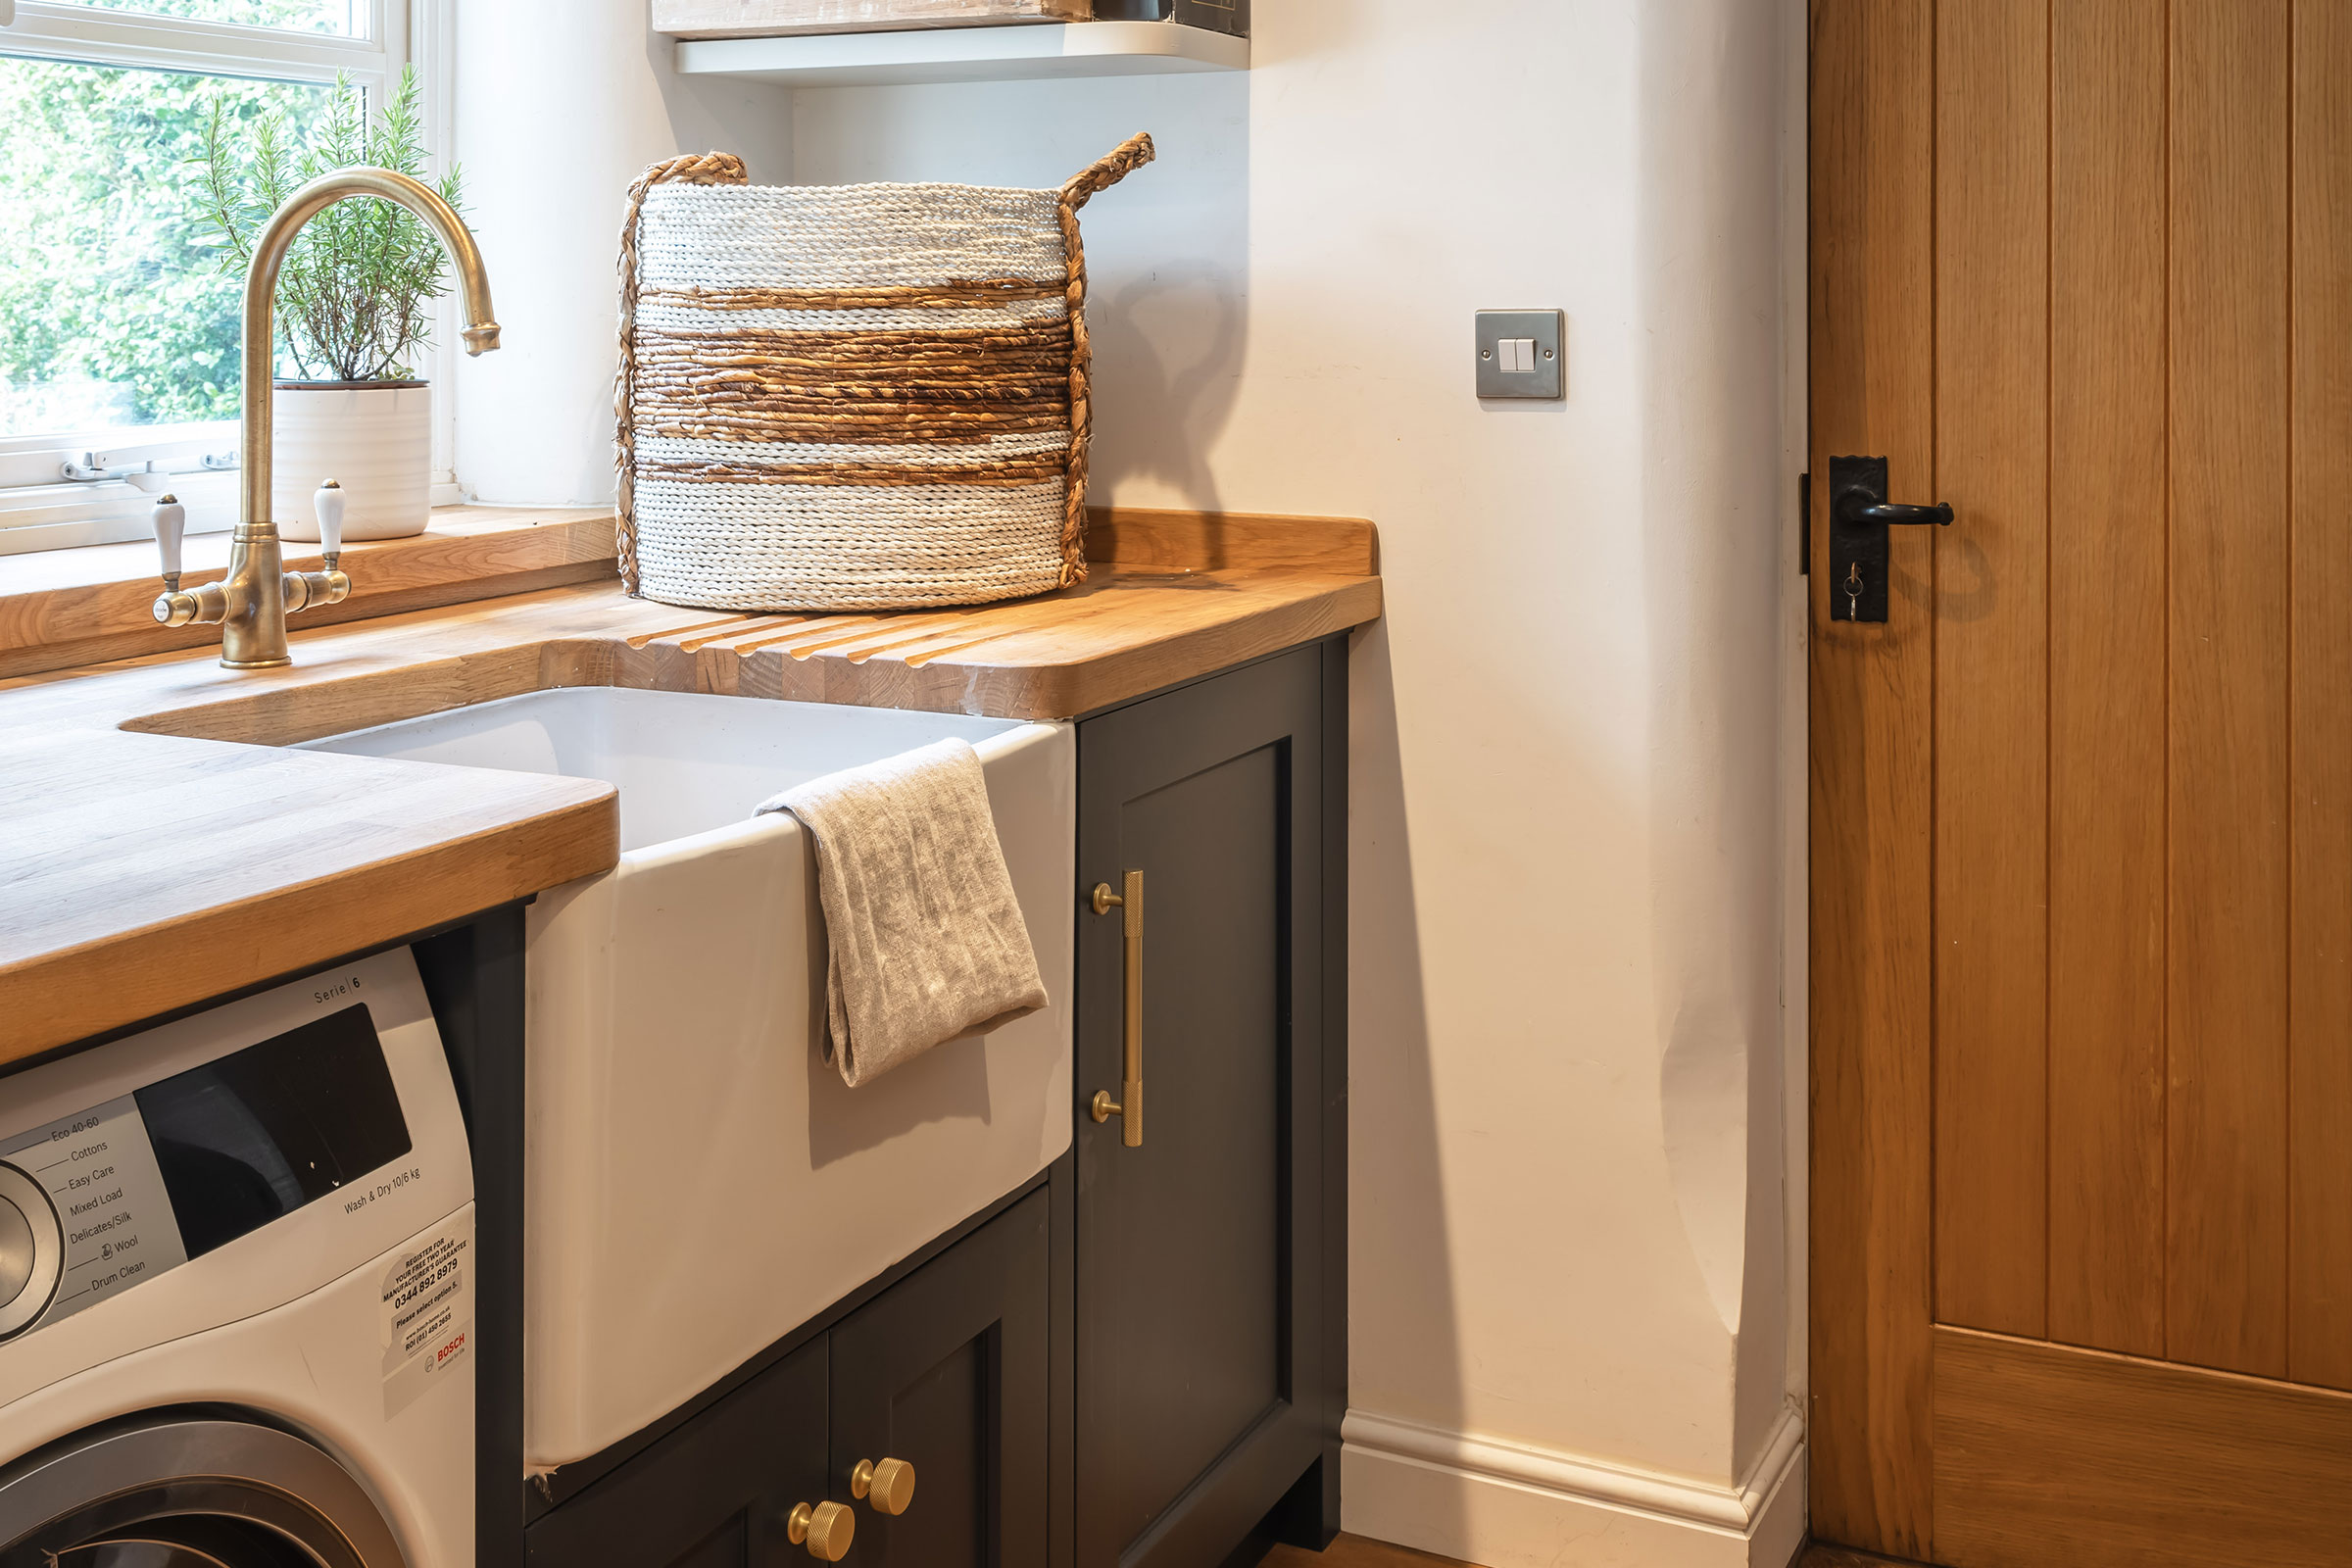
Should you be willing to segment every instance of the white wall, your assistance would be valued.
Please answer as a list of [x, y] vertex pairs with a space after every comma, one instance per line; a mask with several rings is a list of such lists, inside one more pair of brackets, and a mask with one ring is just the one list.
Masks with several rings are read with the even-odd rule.
[[[1261, 0], [1248, 76], [824, 91], [796, 95], [795, 178], [806, 183], [914, 177], [1052, 185], [1138, 127], [1153, 131], [1161, 158], [1086, 211], [1099, 371], [1097, 494], [1125, 504], [1372, 516], [1381, 526], [1389, 612], [1354, 651], [1350, 1527], [1490, 1564], [1785, 1560], [1800, 1526], [1801, 1481], [1785, 1429], [1789, 1334], [1783, 1181], [1781, 650], [1782, 525], [1782, 8], [1770, 0]], [[1481, 405], [1470, 393], [1473, 310], [1558, 305], [1569, 314], [1569, 397], [1559, 405]], [[1769, 1519], [1753, 1489], [1790, 1478]]]
[[[1389, 612], [1353, 656], [1351, 1367], [1346, 1507], [1350, 1528], [1489, 1564], [1782, 1564], [1801, 1528], [1802, 1470], [1788, 1410], [1792, 1241], [1784, 1210], [1784, 1094], [1801, 1104], [1781, 1006], [1790, 789], [1784, 772], [1785, 576], [1784, 293], [1795, 245], [1781, 195], [1793, 7], [1774, 0], [1262, 0], [1247, 75], [800, 92], [788, 137], [773, 94], [680, 83], [636, 44], [643, 0], [470, 0], [460, 43], [459, 131], [513, 349], [464, 389], [460, 478], [492, 500], [607, 498], [612, 260], [620, 186], [653, 157], [714, 146], [748, 153], [757, 177], [815, 182], [914, 177], [1052, 186], [1139, 127], [1154, 132], [1161, 158], [1086, 210], [1098, 368], [1097, 498], [1138, 505], [1370, 516], [1380, 523]], [[1568, 312], [1568, 396], [1562, 404], [1481, 404], [1472, 396], [1471, 312], [1555, 305]], [[587, 10], [627, 46], [582, 44]]]
[[648, 30], [646, 0], [455, 0], [453, 143], [466, 172], [468, 214], [488, 269], [503, 334], [501, 351], [459, 365], [456, 480], [476, 499], [492, 503], [611, 502], [612, 491], [612, 379], [617, 301], [615, 259], [627, 185], [646, 165], [686, 151], [732, 150], [747, 157], [755, 180], [789, 178], [791, 94], [768, 86], [676, 75], [670, 41]]

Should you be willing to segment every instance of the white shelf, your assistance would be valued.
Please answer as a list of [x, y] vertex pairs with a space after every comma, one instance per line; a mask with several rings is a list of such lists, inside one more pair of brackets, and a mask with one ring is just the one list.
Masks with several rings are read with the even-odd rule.
[[806, 87], [987, 81], [1243, 71], [1250, 65], [1249, 40], [1172, 23], [1104, 21], [1073, 24], [1021, 24], [739, 39], [680, 40], [675, 58], [679, 73], [718, 75]]

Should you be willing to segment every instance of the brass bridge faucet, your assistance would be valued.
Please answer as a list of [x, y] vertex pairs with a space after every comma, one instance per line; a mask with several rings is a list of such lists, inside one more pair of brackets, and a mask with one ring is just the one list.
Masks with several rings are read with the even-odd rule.
[[473, 238], [455, 211], [426, 185], [383, 168], [357, 168], [319, 177], [293, 193], [270, 220], [255, 246], [244, 289], [241, 347], [243, 406], [240, 508], [226, 579], [186, 592], [178, 590], [180, 511], [169, 496], [156, 511], [167, 591], [153, 605], [154, 619], [166, 625], [221, 624], [221, 665], [231, 668], [269, 668], [290, 664], [285, 624], [289, 612], [341, 602], [350, 594], [350, 578], [339, 569], [340, 505], [321, 509], [324, 572], [287, 573], [270, 506], [272, 469], [271, 423], [274, 355], [273, 293], [283, 259], [298, 231], [322, 209], [349, 196], [372, 196], [405, 206], [434, 227], [457, 270], [467, 324], [462, 333], [469, 356], [498, 349], [500, 329], [495, 320], [486, 271]]

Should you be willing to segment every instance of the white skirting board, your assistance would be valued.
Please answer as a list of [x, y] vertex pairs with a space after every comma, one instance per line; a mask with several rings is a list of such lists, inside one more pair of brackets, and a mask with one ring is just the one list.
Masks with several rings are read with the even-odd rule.
[[1787, 1568], [1804, 1541], [1806, 1486], [1801, 1417], [1789, 1407], [1743, 1485], [1733, 1488], [1446, 1431], [1360, 1411], [1349, 1411], [1343, 1428], [1343, 1521], [1346, 1531], [1494, 1568]]

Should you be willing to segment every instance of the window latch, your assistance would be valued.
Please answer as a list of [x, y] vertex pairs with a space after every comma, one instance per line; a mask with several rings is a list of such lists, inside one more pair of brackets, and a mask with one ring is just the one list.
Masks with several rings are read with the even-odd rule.
[[228, 471], [239, 467], [239, 453], [232, 451], [202, 455], [195, 465], [170, 466], [152, 459], [138, 464], [109, 465], [103, 454], [85, 452], [78, 463], [71, 461], [61, 464], [61, 476], [67, 481], [75, 483], [129, 482], [136, 484], [143, 476], [194, 471]]

